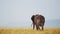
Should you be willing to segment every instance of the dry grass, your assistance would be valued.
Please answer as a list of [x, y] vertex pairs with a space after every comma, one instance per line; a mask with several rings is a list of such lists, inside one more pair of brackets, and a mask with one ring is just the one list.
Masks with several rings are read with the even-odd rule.
[[31, 28], [0, 28], [0, 34], [60, 34], [60, 28], [45, 28], [44, 31], [41, 31], [39, 30], [40, 31], [34, 30]]

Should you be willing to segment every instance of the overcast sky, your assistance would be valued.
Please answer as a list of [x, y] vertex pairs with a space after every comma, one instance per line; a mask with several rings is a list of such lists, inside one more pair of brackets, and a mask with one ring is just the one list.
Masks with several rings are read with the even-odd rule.
[[[59, 14], [60, 14], [60, 0], [0, 0], [0, 26], [4, 26], [4, 27], [9, 25], [10, 26], [14, 25], [14, 26], [16, 25], [19, 26], [20, 25], [20, 26], [23, 26], [25, 24], [26, 25], [26, 23], [28, 24], [27, 22], [31, 22], [31, 16], [37, 14], [37, 13], [41, 14], [46, 17], [45, 18], [46, 20], [55, 20], [55, 19], [60, 19], [60, 15]], [[25, 22], [26, 22], [26, 23]], [[14, 23], [15, 23], [15, 24]], [[30, 23], [31, 24], [31, 23]], [[9, 24], [10, 24], [10, 25]], [[20, 24], [21, 24], [21, 25]]]

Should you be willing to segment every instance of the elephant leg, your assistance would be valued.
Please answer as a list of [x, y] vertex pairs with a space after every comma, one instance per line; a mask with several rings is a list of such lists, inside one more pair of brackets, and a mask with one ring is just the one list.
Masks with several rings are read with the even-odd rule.
[[40, 25], [38, 29], [40, 30]]
[[39, 30], [43, 29], [41, 28], [43, 27], [39, 26]]
[[42, 31], [44, 29], [43, 25], [42, 27]]
[[33, 30], [35, 28], [35, 24], [33, 24]]
[[40, 27], [36, 25], [36, 29], [38, 30], [39, 28]]

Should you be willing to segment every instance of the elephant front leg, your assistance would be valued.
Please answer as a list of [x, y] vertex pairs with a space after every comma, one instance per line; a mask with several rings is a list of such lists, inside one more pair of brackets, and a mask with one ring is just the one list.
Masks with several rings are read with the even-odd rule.
[[35, 27], [35, 24], [33, 24], [33, 31]]
[[39, 30], [39, 26], [37, 25], [36, 24], [36, 29]]

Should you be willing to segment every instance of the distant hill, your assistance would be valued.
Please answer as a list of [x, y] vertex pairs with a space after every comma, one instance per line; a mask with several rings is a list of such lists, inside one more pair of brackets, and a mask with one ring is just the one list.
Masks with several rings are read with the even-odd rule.
[[45, 25], [45, 27], [51, 27], [56, 28], [60, 28], [60, 19], [55, 19], [57, 20], [46, 20]]

